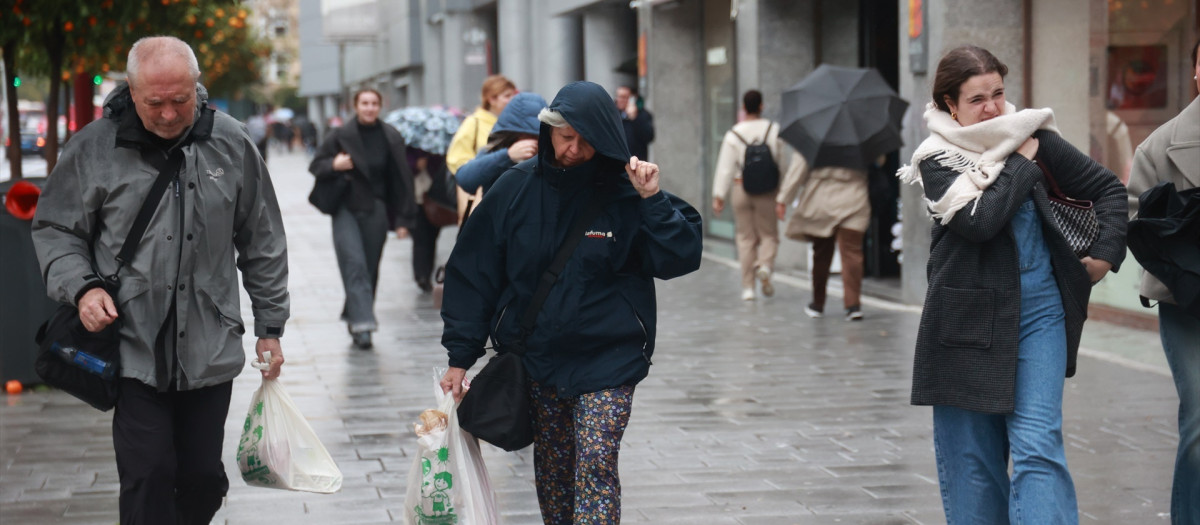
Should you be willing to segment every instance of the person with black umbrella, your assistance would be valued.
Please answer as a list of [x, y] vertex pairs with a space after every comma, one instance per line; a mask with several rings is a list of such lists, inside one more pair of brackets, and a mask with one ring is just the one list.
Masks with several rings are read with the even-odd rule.
[[[1180, 401], [1178, 420], [1180, 440], [1178, 446], [1171, 501], [1171, 523], [1194, 525], [1200, 524], [1200, 322], [1183, 308], [1166, 285], [1149, 272], [1143, 272], [1139, 292], [1144, 301], [1156, 301], [1159, 311], [1159, 327], [1161, 342], [1174, 378]], [[1173, 182], [1177, 191], [1182, 191], [1200, 186], [1200, 97], [1196, 97], [1180, 114], [1153, 132], [1135, 151], [1128, 189], [1130, 219], [1137, 218], [1139, 211], [1139, 196], [1160, 182]], [[1200, 45], [1199, 39], [1190, 51], [1196, 88], [1200, 92], [1200, 57], [1197, 52]], [[1131, 247], [1133, 243], [1133, 231], [1131, 225]]]
[[804, 187], [800, 202], [785, 231], [789, 239], [811, 241], [814, 250], [812, 267], [813, 299], [805, 308], [806, 315], [816, 318], [823, 317], [827, 286], [835, 245], [842, 256], [843, 296], [846, 320], [857, 321], [863, 318], [860, 299], [863, 274], [863, 238], [871, 219], [868, 177], [868, 169], [884, 155], [900, 147], [900, 120], [908, 103], [900, 98], [875, 69], [841, 67], [824, 64], [783, 93], [780, 137], [793, 146], [803, 159], [801, 169], [788, 170], [776, 200], [776, 214], [782, 221], [788, 203], [793, 201], [799, 188]]
[[828, 279], [830, 275], [835, 245], [841, 256], [843, 298], [846, 320], [859, 321], [863, 319], [861, 307], [861, 289], [864, 271], [863, 239], [871, 218], [867, 171], [837, 166], [827, 166], [810, 169], [803, 157], [799, 157], [800, 169], [790, 170], [782, 184], [776, 200], [776, 216], [783, 221], [788, 203], [794, 200], [800, 186], [804, 187], [798, 206], [793, 213], [785, 231], [788, 238], [812, 243], [814, 252], [811, 273], [813, 299], [805, 308], [806, 315], [815, 318], [823, 317]]

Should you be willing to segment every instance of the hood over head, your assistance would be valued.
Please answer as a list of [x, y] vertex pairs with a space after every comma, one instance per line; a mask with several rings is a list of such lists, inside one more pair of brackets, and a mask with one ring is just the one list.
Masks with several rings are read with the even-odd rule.
[[[596, 151], [596, 156], [614, 161], [623, 176], [625, 172], [619, 167], [628, 163], [630, 156], [619, 111], [611, 97], [604, 88], [595, 83], [584, 81], [577, 81], [564, 86], [558, 93], [548, 108], [561, 114], [564, 118]], [[541, 122], [539, 140], [539, 156], [550, 156], [547, 160], [553, 160], [553, 148], [550, 138], [551, 126]]]
[[515, 95], [498, 117], [490, 133], [509, 132], [533, 135], [539, 135], [540, 123], [537, 117], [541, 109], [545, 108], [547, 104], [543, 97], [535, 93], [525, 92]]

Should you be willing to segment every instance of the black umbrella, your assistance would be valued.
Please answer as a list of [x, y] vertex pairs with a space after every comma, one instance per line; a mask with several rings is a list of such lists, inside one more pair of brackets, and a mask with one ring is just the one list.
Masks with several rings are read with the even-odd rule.
[[822, 64], [805, 79], [783, 92], [780, 136], [804, 156], [810, 167], [839, 166], [857, 169], [867, 169], [877, 157], [899, 148], [903, 143], [900, 136], [901, 120], [908, 105], [886, 82], [877, 70], [841, 67]]
[[1128, 223], [1127, 242], [1130, 250], [1141, 266], [1164, 284], [1171, 293], [1179, 306], [1200, 319], [1200, 187], [1177, 192], [1173, 182], [1161, 182], [1139, 196], [1138, 218]]

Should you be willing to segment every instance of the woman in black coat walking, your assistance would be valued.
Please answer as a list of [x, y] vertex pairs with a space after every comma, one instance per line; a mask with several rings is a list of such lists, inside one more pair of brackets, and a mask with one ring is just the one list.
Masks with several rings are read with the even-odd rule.
[[383, 247], [389, 229], [395, 230], [398, 237], [406, 238], [415, 224], [416, 212], [412, 175], [407, 160], [405, 141], [397, 129], [380, 121], [381, 95], [371, 88], [357, 91], [353, 98], [356, 117], [345, 125], [332, 131], [318, 149], [308, 170], [317, 177], [345, 177], [348, 182], [341, 204], [332, 215], [334, 246], [346, 296], [342, 316], [357, 348], [365, 350], [372, 347], [371, 335], [378, 327], [373, 307]]
[[[933, 405], [935, 449], [944, 507], [948, 524], [1005, 523], [1077, 524], [1078, 520], [1074, 487], [1066, 464], [1062, 434], [1063, 378], [1072, 376], [1091, 285], [1119, 266], [1126, 254], [1124, 245], [1126, 205], [1123, 187], [1115, 175], [1070, 145], [1059, 135], [1050, 109], [1017, 110], [1005, 101], [1003, 78], [1008, 68], [984, 48], [965, 46], [953, 50], [940, 60], [925, 120], [931, 133], [900, 173], [905, 182], [921, 183], [933, 218], [927, 295], [917, 339], [912, 396], [913, 405]], [[1046, 192], [1050, 177], [1069, 197], [1093, 201], [1100, 232], [1085, 254], [1075, 255], [1057, 224]], [[1010, 456], [1013, 466], [1011, 478], [1007, 470]]]

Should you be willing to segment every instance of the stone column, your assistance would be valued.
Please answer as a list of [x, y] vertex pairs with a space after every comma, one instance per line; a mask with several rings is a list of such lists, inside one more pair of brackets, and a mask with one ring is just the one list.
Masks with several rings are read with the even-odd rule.
[[538, 7], [535, 10], [534, 27], [530, 32], [532, 38], [533, 89], [550, 101], [563, 85], [582, 78], [582, 27], [580, 17], [576, 15], [554, 16], [553, 0], [529, 0]]
[[497, 39], [499, 62], [499, 72], [509, 78], [522, 90], [530, 90], [533, 84], [533, 56], [530, 45], [532, 28], [531, 20], [531, 0], [498, 0], [497, 5], [498, 32]]
[[636, 85], [636, 76], [617, 72], [616, 69], [625, 61], [631, 58], [636, 58], [636, 16], [624, 4], [603, 4], [587, 9], [582, 16], [584, 71], [583, 78], [601, 85], [613, 94], [619, 85]]

